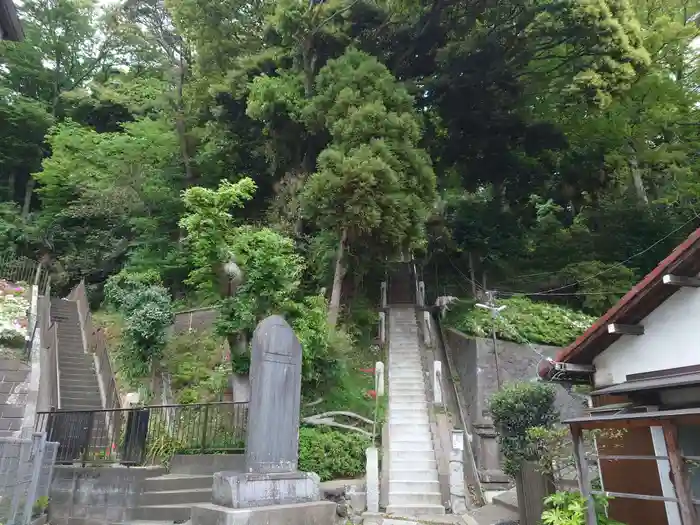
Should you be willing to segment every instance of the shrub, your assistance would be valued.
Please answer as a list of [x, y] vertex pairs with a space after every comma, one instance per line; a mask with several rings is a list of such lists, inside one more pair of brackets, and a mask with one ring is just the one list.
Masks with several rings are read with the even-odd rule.
[[299, 433], [299, 471], [315, 472], [323, 481], [346, 478], [357, 478], [365, 473], [366, 449], [371, 444], [369, 439], [355, 432], [343, 432], [329, 429], [302, 427]]
[[510, 475], [515, 475], [519, 470], [521, 462], [539, 460], [538, 449], [529, 429], [540, 427], [547, 429], [553, 427], [558, 420], [559, 415], [554, 406], [555, 394], [554, 388], [550, 385], [542, 383], [515, 383], [506, 386], [490, 398], [490, 409], [496, 428], [499, 433], [499, 440], [504, 457], [504, 472]]
[[[542, 525], [585, 525], [586, 521], [585, 517], [586, 513], [587, 503], [583, 497], [579, 492], [571, 492], [563, 491], [554, 494], [545, 499], [545, 509], [542, 515]], [[600, 525], [623, 525], [622, 523], [608, 518], [607, 515], [608, 499], [604, 496], [596, 495], [594, 497], [596, 510], [597, 522]]]

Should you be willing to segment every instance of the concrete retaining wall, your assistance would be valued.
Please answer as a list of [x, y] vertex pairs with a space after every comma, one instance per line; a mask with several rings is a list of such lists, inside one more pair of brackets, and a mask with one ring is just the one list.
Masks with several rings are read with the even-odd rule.
[[139, 497], [143, 491], [144, 479], [164, 474], [166, 470], [160, 467], [126, 467], [116, 466], [92, 467], [56, 466], [50, 490], [49, 521], [52, 525], [100, 525], [125, 523], [134, 520], [134, 510], [138, 507]]
[[[495, 480], [502, 477], [500, 470], [500, 452], [496, 440], [497, 436], [488, 409], [488, 399], [498, 390], [498, 385], [493, 344], [490, 339], [470, 337], [456, 330], [447, 328], [444, 332], [446, 344], [449, 348], [459, 379], [470, 420], [469, 425], [474, 437], [473, 445], [477, 466], [482, 474], [482, 481], [487, 481], [490, 476]], [[503, 384], [519, 381], [528, 381], [537, 379], [537, 365], [543, 359], [540, 354], [551, 358], [558, 351], [558, 347], [532, 345], [534, 349], [529, 346], [505, 341], [498, 341], [497, 345], [500, 373]], [[556, 385], [557, 394], [556, 405], [563, 419], [584, 414], [584, 401], [567, 393], [561, 386]]]
[[204, 454], [202, 455], [174, 455], [170, 464], [170, 472], [174, 474], [193, 475], [212, 475], [216, 472], [222, 471], [245, 472], [245, 454], [222, 454], [218, 455], [212, 454]]

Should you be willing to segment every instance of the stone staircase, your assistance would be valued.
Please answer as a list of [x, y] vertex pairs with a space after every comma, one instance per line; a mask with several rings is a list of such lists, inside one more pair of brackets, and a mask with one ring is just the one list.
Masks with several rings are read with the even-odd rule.
[[51, 302], [51, 320], [56, 323], [57, 335], [59, 343], [58, 352], [58, 359], [60, 386], [60, 410], [68, 410], [103, 409], [101, 396], [92, 356], [86, 353], [83, 343], [77, 306], [75, 301], [53, 298]]
[[190, 519], [192, 505], [199, 503], [211, 503], [212, 497], [213, 474], [194, 475], [186, 474], [173, 473], [145, 479], [144, 491], [140, 494], [138, 506], [134, 511], [135, 521], [147, 522], [160, 521], [184, 523]]
[[389, 351], [388, 380], [389, 406], [388, 410], [389, 426], [389, 486], [387, 514], [395, 516], [406, 517], [445, 514], [438, 478], [438, 470], [429, 421], [428, 403], [420, 354], [415, 308], [411, 305], [390, 307], [389, 316]]

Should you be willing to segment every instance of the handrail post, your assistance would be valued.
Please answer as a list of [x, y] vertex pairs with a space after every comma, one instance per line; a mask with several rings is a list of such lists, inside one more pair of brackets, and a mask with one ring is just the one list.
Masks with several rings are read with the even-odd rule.
[[201, 444], [202, 452], [204, 453], [206, 449], [207, 429], [208, 425], [209, 411], [209, 404], [205, 404], [204, 409], [202, 436]]

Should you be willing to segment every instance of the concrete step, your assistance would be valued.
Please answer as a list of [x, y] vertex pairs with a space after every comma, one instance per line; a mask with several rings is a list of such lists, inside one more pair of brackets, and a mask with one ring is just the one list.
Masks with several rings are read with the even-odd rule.
[[389, 490], [389, 505], [406, 505], [419, 504], [440, 505], [442, 498], [440, 492], [396, 492]]
[[70, 391], [77, 394], [86, 395], [91, 395], [95, 390], [94, 386], [90, 385], [87, 385], [83, 382], [73, 382], [67, 385], [65, 381], [61, 381], [61, 392]]
[[412, 414], [389, 414], [389, 424], [410, 424], [414, 423], [421, 424], [429, 424], [429, 419], [427, 414], [422, 414], [418, 413]]
[[[391, 466], [389, 477], [390, 480], [408, 480], [415, 481], [438, 482], [437, 466], [435, 461], [435, 468], [417, 469], [395, 469]], [[431, 465], [432, 463], [425, 462], [425, 465]], [[412, 467], [414, 462], [406, 462], [411, 464]]]
[[430, 459], [421, 459], [409, 460], [397, 458], [390, 462], [390, 470], [394, 471], [413, 470], [418, 470], [433, 471], [437, 473], [437, 462], [434, 457]]
[[191, 515], [191, 503], [181, 503], [181, 504], [150, 506], [140, 506], [133, 510], [133, 520], [156, 521], [167, 521], [172, 522], [176, 521], [184, 523], [190, 519]]
[[445, 508], [439, 504], [391, 504], [386, 507], [386, 514], [397, 517], [414, 517], [438, 515], [445, 515]]
[[398, 431], [393, 428], [390, 432], [391, 440], [392, 443], [394, 440], [403, 441], [411, 440], [427, 442], [432, 442], [432, 437], [429, 429], [424, 429], [408, 431]]
[[389, 410], [390, 412], [398, 410], [403, 410], [427, 412], [428, 406], [427, 401], [418, 402], [400, 401], [396, 401], [390, 398]]
[[427, 404], [427, 396], [423, 393], [404, 393], [398, 394], [394, 394], [389, 396], [390, 406], [410, 404], [419, 404], [423, 405]]
[[414, 440], [412, 436], [410, 441], [409, 441], [390, 439], [389, 448], [390, 452], [410, 451], [433, 452], [433, 447], [432, 440]]
[[208, 488], [167, 491], [151, 492], [142, 493], [139, 500], [141, 505], [151, 507], [156, 506], [182, 504], [209, 503], [212, 501], [212, 486]]
[[429, 422], [421, 424], [419, 423], [389, 423], [389, 430], [391, 436], [401, 435], [403, 433], [424, 432], [430, 435], [430, 427]]
[[394, 461], [422, 461], [435, 460], [435, 455], [433, 450], [422, 450], [418, 451], [414, 450], [404, 450], [392, 451], [390, 445], [389, 457], [390, 461], [390, 465], [394, 465]]
[[146, 479], [144, 483], [144, 491], [148, 492], [171, 491], [176, 491], [200, 489], [211, 489], [213, 484], [213, 475], [184, 475], [169, 474], [161, 476]]
[[396, 493], [427, 494], [440, 494], [440, 488], [438, 480], [415, 480], [409, 479], [397, 478], [389, 482], [389, 494]]
[[418, 378], [390, 378], [389, 381], [390, 388], [394, 387], [407, 388], [416, 388], [425, 389], [424, 377]]

